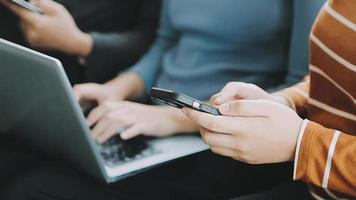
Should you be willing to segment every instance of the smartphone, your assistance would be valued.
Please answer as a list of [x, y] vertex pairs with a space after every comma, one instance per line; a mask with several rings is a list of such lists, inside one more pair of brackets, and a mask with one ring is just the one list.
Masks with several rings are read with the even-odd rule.
[[151, 97], [152, 99], [165, 104], [178, 108], [188, 107], [199, 111], [211, 114], [216, 116], [221, 115], [218, 109], [212, 106], [195, 99], [191, 97], [178, 92], [173, 91], [160, 88], [153, 87], [151, 90]]
[[11, 0], [9, 1], [28, 10], [34, 12], [34, 13], [43, 15], [44, 13], [44, 11], [40, 8], [36, 6], [25, 0]]

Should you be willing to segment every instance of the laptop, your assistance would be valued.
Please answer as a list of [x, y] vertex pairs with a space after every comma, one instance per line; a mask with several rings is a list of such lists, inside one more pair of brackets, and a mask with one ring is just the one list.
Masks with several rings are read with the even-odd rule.
[[56, 159], [63, 159], [79, 169], [104, 182], [111, 183], [166, 162], [209, 149], [199, 137], [194, 135], [182, 135], [156, 139], [139, 137], [125, 142], [118, 137], [114, 137], [101, 146], [93, 139], [82, 110], [73, 93], [71, 86], [60, 61], [56, 59], [7, 41], [0, 38], [0, 132], [12, 135]]

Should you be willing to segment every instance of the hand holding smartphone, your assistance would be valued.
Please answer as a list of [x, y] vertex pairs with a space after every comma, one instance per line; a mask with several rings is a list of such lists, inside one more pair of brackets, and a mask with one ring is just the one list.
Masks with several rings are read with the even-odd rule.
[[221, 115], [218, 109], [214, 107], [200, 101], [188, 96], [181, 93], [169, 90], [167, 90], [160, 88], [156, 88], [154, 86], [151, 90], [151, 98], [159, 102], [178, 108], [188, 107], [199, 111], [211, 114], [216, 116]]
[[9, 2], [11, 2], [16, 5], [26, 9], [37, 14], [43, 15], [44, 13], [44, 11], [40, 8], [27, 1], [23, 0], [9, 0]]

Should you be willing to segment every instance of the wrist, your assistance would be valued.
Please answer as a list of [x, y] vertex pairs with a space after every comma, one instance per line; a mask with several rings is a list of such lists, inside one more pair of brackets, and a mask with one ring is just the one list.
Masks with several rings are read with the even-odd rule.
[[116, 100], [124, 100], [137, 98], [143, 95], [144, 91], [144, 85], [143, 81], [139, 76], [134, 73], [130, 72], [127, 72], [120, 75], [116, 78], [104, 84], [105, 87], [112, 92], [113, 95]]
[[93, 46], [93, 40], [90, 34], [79, 31], [74, 35], [76, 35], [74, 38], [75, 41], [71, 44], [75, 44], [73, 47], [72, 52], [68, 52], [74, 55], [82, 57], [86, 57], [91, 53]]

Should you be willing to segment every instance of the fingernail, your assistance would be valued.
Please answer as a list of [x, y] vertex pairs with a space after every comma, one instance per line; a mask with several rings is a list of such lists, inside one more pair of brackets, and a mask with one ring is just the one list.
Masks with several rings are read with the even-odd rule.
[[230, 110], [230, 104], [228, 103], [224, 103], [226, 104], [222, 104], [219, 108], [219, 111], [222, 113], [228, 113]]
[[128, 138], [126, 134], [120, 134], [121, 139], [123, 140], [127, 140]]

